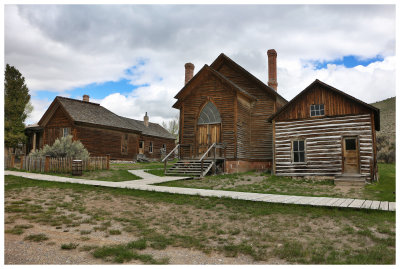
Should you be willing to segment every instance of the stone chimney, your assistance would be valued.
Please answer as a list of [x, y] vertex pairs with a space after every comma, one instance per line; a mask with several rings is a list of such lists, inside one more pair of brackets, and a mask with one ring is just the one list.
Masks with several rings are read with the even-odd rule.
[[277, 57], [277, 53], [274, 49], [270, 49], [267, 53], [268, 57], [268, 86], [272, 87], [276, 92], [277, 90], [277, 85], [278, 87], [277, 78], [277, 65], [276, 61]]
[[185, 66], [185, 86], [193, 77], [194, 68], [195, 68], [194, 64], [190, 63], [186, 63]]
[[147, 128], [149, 125], [149, 118], [147, 114], [147, 111], [144, 117], [144, 124]]
[[83, 101], [85, 102], [89, 102], [89, 95], [85, 95], [87, 94], [83, 95]]

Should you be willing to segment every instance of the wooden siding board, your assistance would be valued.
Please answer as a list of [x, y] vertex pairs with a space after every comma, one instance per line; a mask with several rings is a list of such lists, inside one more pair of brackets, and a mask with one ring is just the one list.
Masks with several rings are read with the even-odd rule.
[[318, 85], [315, 85], [315, 87], [309, 90], [287, 109], [277, 116], [276, 120], [301, 119], [310, 117], [310, 104], [325, 104], [327, 109], [325, 111], [325, 116], [333, 116], [353, 114], [366, 114], [370, 113], [367, 108], [356, 102], [342, 95], [340, 95], [332, 91]]
[[242, 75], [239, 71], [234, 69], [228, 65], [223, 65], [217, 69], [222, 74], [244, 90], [257, 98], [257, 100], [252, 106], [250, 120], [250, 146], [248, 149], [248, 155], [250, 159], [267, 160], [272, 160], [272, 124], [267, 119], [274, 113], [276, 98], [262, 89], [256, 84]]
[[[341, 174], [342, 170], [342, 142], [341, 137], [348, 135], [354, 136], [358, 136], [363, 138], [371, 136], [371, 118], [363, 115], [357, 117], [357, 122], [352, 121], [356, 118], [352, 116], [348, 119], [352, 124], [348, 124], [346, 120], [347, 116], [320, 119], [308, 122], [307, 126], [300, 125], [301, 121], [296, 121], [295, 126], [290, 125], [290, 122], [275, 122], [275, 146], [276, 154], [275, 159], [276, 175], [283, 175], [301, 176], [312, 175], [323, 175], [332, 176]], [[360, 146], [360, 161], [361, 159], [360, 173], [370, 179], [369, 171], [370, 167], [369, 161], [373, 156], [373, 144], [371, 140], [360, 139], [362, 142]], [[291, 141], [298, 138], [305, 139], [306, 155], [306, 163], [296, 164], [291, 162]], [[364, 127], [370, 125], [370, 130]], [[324, 164], [323, 166], [317, 164]]]
[[[196, 145], [197, 119], [203, 105], [211, 98], [214, 103], [220, 112], [222, 124], [221, 129], [221, 142], [225, 142], [227, 145], [226, 153], [228, 158], [233, 159], [235, 152], [234, 146], [235, 144], [234, 125], [233, 110], [233, 104], [235, 99], [234, 92], [227, 89], [225, 85], [216, 80], [214, 77], [211, 76], [205, 80], [194, 89], [190, 95], [186, 97], [183, 103], [184, 107], [184, 111], [181, 111], [183, 120], [182, 139], [181, 144], [189, 144], [195, 147]], [[188, 155], [187, 149], [183, 149], [184, 155]]]

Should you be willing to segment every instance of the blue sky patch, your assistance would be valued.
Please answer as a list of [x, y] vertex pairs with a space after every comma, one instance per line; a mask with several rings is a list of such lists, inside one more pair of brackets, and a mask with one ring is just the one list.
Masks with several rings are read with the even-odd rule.
[[[130, 84], [130, 80], [126, 79], [122, 79], [118, 81], [110, 81], [102, 83], [93, 83], [86, 85], [82, 87], [78, 87], [71, 90], [66, 91], [61, 95], [68, 96], [75, 99], [81, 99], [84, 94], [89, 94], [90, 98], [97, 99], [102, 99], [111, 94], [115, 93], [119, 93], [123, 95], [126, 95], [130, 93], [134, 90], [140, 87], [147, 87], [151, 84], [138, 85], [134, 85]], [[34, 95], [35, 98], [53, 100], [60, 93], [43, 90], [44, 91], [37, 91]]]
[[384, 60], [383, 56], [378, 55], [372, 58], [363, 59], [354, 55], [350, 55], [337, 59], [336, 59], [332, 61], [325, 61], [319, 62], [321, 61], [315, 61], [311, 63], [314, 65], [315, 69], [326, 69], [328, 64], [343, 65], [347, 68], [352, 68], [359, 65], [366, 66], [374, 62], [380, 62]]

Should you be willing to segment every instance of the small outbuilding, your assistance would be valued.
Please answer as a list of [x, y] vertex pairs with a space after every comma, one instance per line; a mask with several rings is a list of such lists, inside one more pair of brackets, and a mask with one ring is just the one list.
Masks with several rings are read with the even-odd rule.
[[317, 178], [332, 178], [344, 176], [351, 176], [364, 178], [365, 180], [372, 181], [377, 179], [376, 138], [376, 131], [380, 131], [380, 113], [378, 109], [339, 90], [318, 80], [316, 80], [268, 119], [273, 125], [273, 171], [275, 175], [283, 176]]

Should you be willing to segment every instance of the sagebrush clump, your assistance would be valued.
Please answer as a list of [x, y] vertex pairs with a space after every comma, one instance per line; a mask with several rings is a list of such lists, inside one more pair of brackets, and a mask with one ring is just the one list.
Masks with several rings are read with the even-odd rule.
[[378, 162], [389, 163], [395, 163], [396, 156], [396, 147], [394, 139], [392, 139], [388, 136], [382, 135], [377, 135], [376, 139], [377, 145], [377, 156]]
[[40, 150], [37, 150], [29, 154], [29, 156], [34, 157], [43, 157], [47, 156], [54, 157], [64, 157], [77, 159], [81, 159], [81, 160], [89, 158], [89, 153], [82, 143], [78, 140], [74, 142], [71, 135], [70, 135], [60, 139], [56, 139], [56, 140], [52, 146], [46, 145]]

